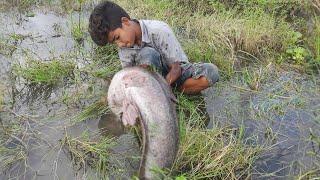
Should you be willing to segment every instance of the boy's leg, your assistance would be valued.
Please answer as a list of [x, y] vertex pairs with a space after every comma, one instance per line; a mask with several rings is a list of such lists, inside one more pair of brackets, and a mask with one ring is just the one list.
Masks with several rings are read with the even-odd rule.
[[201, 77], [197, 79], [189, 78], [179, 87], [179, 90], [185, 93], [186, 94], [196, 94], [209, 87], [209, 83], [206, 77], [202, 76]]
[[211, 86], [219, 80], [219, 76], [218, 69], [214, 64], [208, 63], [195, 63], [197, 64], [193, 64], [187, 69], [186, 69], [182, 75], [182, 80], [183, 82], [179, 87], [180, 90], [187, 94], [195, 94]]
[[162, 63], [160, 53], [153, 48], [149, 47], [145, 47], [141, 49], [137, 56], [135, 60], [136, 65], [146, 66], [144, 65], [146, 65], [156, 69], [162, 76], [164, 76], [168, 73], [168, 69], [167, 66]]

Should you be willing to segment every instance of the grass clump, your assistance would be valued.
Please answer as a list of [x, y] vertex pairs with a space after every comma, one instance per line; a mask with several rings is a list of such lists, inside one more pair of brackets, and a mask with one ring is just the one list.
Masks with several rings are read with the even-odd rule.
[[13, 33], [8, 37], [6, 38], [2, 36], [0, 38], [0, 54], [8, 56], [11, 56], [13, 53], [17, 48], [17, 44], [21, 42], [25, 37], [25, 36], [18, 34]]
[[108, 46], [99, 47], [95, 47], [93, 53], [92, 53], [90, 58], [92, 59], [92, 65], [87, 67], [87, 72], [95, 77], [102, 78], [111, 78], [114, 74], [120, 70], [121, 70], [121, 65], [119, 60], [118, 59], [117, 49], [118, 48], [113, 45], [106, 45]]
[[28, 82], [40, 84], [55, 85], [60, 82], [61, 82], [64, 77], [70, 76], [76, 66], [72, 63], [67, 61], [52, 60], [52, 61], [45, 62], [33, 60], [32, 60], [27, 63], [26, 67], [17, 66], [17, 64], [12, 71], [16, 74], [14, 75], [20, 76], [27, 80]]
[[104, 102], [101, 100], [96, 102], [95, 102], [86, 107], [85, 109], [71, 119], [71, 122], [76, 123], [84, 121], [88, 119], [98, 117], [102, 115], [103, 114], [107, 113], [109, 111], [109, 107], [106, 104], [106, 102]]
[[7, 10], [7, 8], [12, 8], [12, 7], [16, 8], [20, 11], [24, 11], [29, 10], [32, 6], [37, 5], [41, 3], [41, 0], [2, 0], [4, 1], [0, 2], [0, 5], [2, 5], [0, 9], [1, 10]]
[[209, 119], [205, 110], [204, 100], [199, 96], [187, 96], [182, 94], [178, 96], [179, 103], [178, 108], [180, 132], [180, 146], [176, 160], [173, 166], [169, 172], [164, 172], [167, 176], [188, 179], [235, 179], [248, 178], [251, 174], [252, 165], [261, 149], [260, 147], [255, 147], [245, 144], [240, 130], [228, 128], [205, 129]]
[[100, 139], [95, 141], [91, 140], [90, 141], [88, 137], [77, 138], [73, 138], [67, 135], [60, 141], [60, 142], [70, 156], [71, 159], [74, 164], [78, 169], [82, 169], [86, 170], [88, 166], [92, 168], [96, 169], [98, 174], [101, 174], [102, 177], [107, 171], [107, 162], [109, 155], [108, 149], [110, 149], [115, 143], [114, 139], [108, 137], [104, 137]]
[[[0, 163], [0, 167], [3, 173], [4, 172], [5, 172], [13, 167], [16, 167], [26, 163], [28, 155], [27, 145], [24, 140], [25, 140], [24, 137], [26, 137], [27, 131], [25, 127], [27, 120], [25, 121], [12, 121], [12, 119], [9, 120], [1, 118], [6, 117], [6, 110], [2, 111], [2, 113], [0, 108]], [[23, 117], [18, 117], [21, 118]]]
[[310, 36], [306, 41], [309, 48], [307, 48], [311, 50], [312, 58], [309, 59], [309, 64], [310, 69], [317, 72], [318, 73], [320, 73], [320, 18], [316, 16], [313, 20], [314, 28]]
[[221, 129], [203, 130], [195, 128], [196, 129], [186, 128], [186, 135], [181, 140], [179, 151], [174, 165], [171, 172], [177, 172], [183, 174], [188, 179], [238, 179], [250, 177], [250, 171], [257, 154], [260, 150], [260, 148], [247, 146], [240, 142], [232, 129]]
[[200, 96], [187, 96], [182, 94], [178, 94], [178, 112], [179, 122], [181, 123], [180, 128], [180, 132], [182, 136], [184, 135], [185, 127], [195, 127], [204, 128], [208, 122], [209, 118], [206, 112], [204, 99]]
[[8, 169], [18, 162], [22, 161], [26, 161], [27, 157], [26, 151], [25, 151], [24, 147], [20, 146], [15, 147], [13, 148], [9, 148], [2, 145], [4, 144], [1, 144], [0, 149], [0, 159], [1, 163], [0, 164], [0, 168], [3, 170]]
[[84, 40], [85, 36], [84, 28], [81, 23], [79, 24], [73, 24], [71, 30], [71, 34], [72, 36], [75, 41], [81, 44]]

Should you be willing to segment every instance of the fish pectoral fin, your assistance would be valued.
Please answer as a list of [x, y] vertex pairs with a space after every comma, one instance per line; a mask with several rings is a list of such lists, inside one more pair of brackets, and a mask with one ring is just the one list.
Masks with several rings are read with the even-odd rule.
[[136, 122], [139, 117], [139, 113], [140, 114], [137, 106], [131, 102], [126, 100], [123, 103], [123, 108], [122, 121], [125, 126], [127, 125], [131, 125], [131, 126], [135, 125]]

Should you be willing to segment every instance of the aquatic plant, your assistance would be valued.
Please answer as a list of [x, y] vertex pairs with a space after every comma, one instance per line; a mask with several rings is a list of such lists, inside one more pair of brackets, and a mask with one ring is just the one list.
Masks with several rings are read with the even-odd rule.
[[46, 84], [51, 85], [55, 85], [63, 80], [64, 77], [71, 76], [74, 68], [75, 67], [73, 63], [69, 61], [52, 60], [52, 61], [45, 62], [34, 60], [30, 60], [25, 67], [20, 66], [16, 64], [14, 67], [13, 71], [15, 75], [20, 76], [27, 80], [28, 82], [35, 83]]
[[97, 171], [97, 177], [105, 179], [107, 175], [106, 173], [108, 169], [108, 165], [109, 149], [115, 145], [114, 139], [109, 137], [103, 137], [99, 139], [94, 140], [90, 140], [89, 138], [84, 136], [76, 138], [71, 137], [66, 134], [64, 138], [60, 140], [61, 146], [68, 152], [69, 156], [74, 164], [75, 167], [86, 170], [87, 166]]
[[93, 103], [88, 106], [78, 114], [71, 118], [71, 122], [74, 123], [78, 123], [85, 120], [92, 118], [99, 117], [103, 114], [107, 113], [109, 111], [109, 107], [107, 105], [105, 101], [100, 100], [98, 101]]

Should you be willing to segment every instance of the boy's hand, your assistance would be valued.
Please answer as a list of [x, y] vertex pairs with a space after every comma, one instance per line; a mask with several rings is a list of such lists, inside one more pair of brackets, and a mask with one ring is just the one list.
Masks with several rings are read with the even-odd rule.
[[146, 64], [140, 64], [142, 65], [138, 65], [143, 68], [148, 68], [150, 66]]
[[180, 63], [178, 62], [176, 62], [170, 65], [169, 66], [170, 69], [168, 74], [166, 76], [166, 80], [170, 86], [181, 76], [181, 70]]

